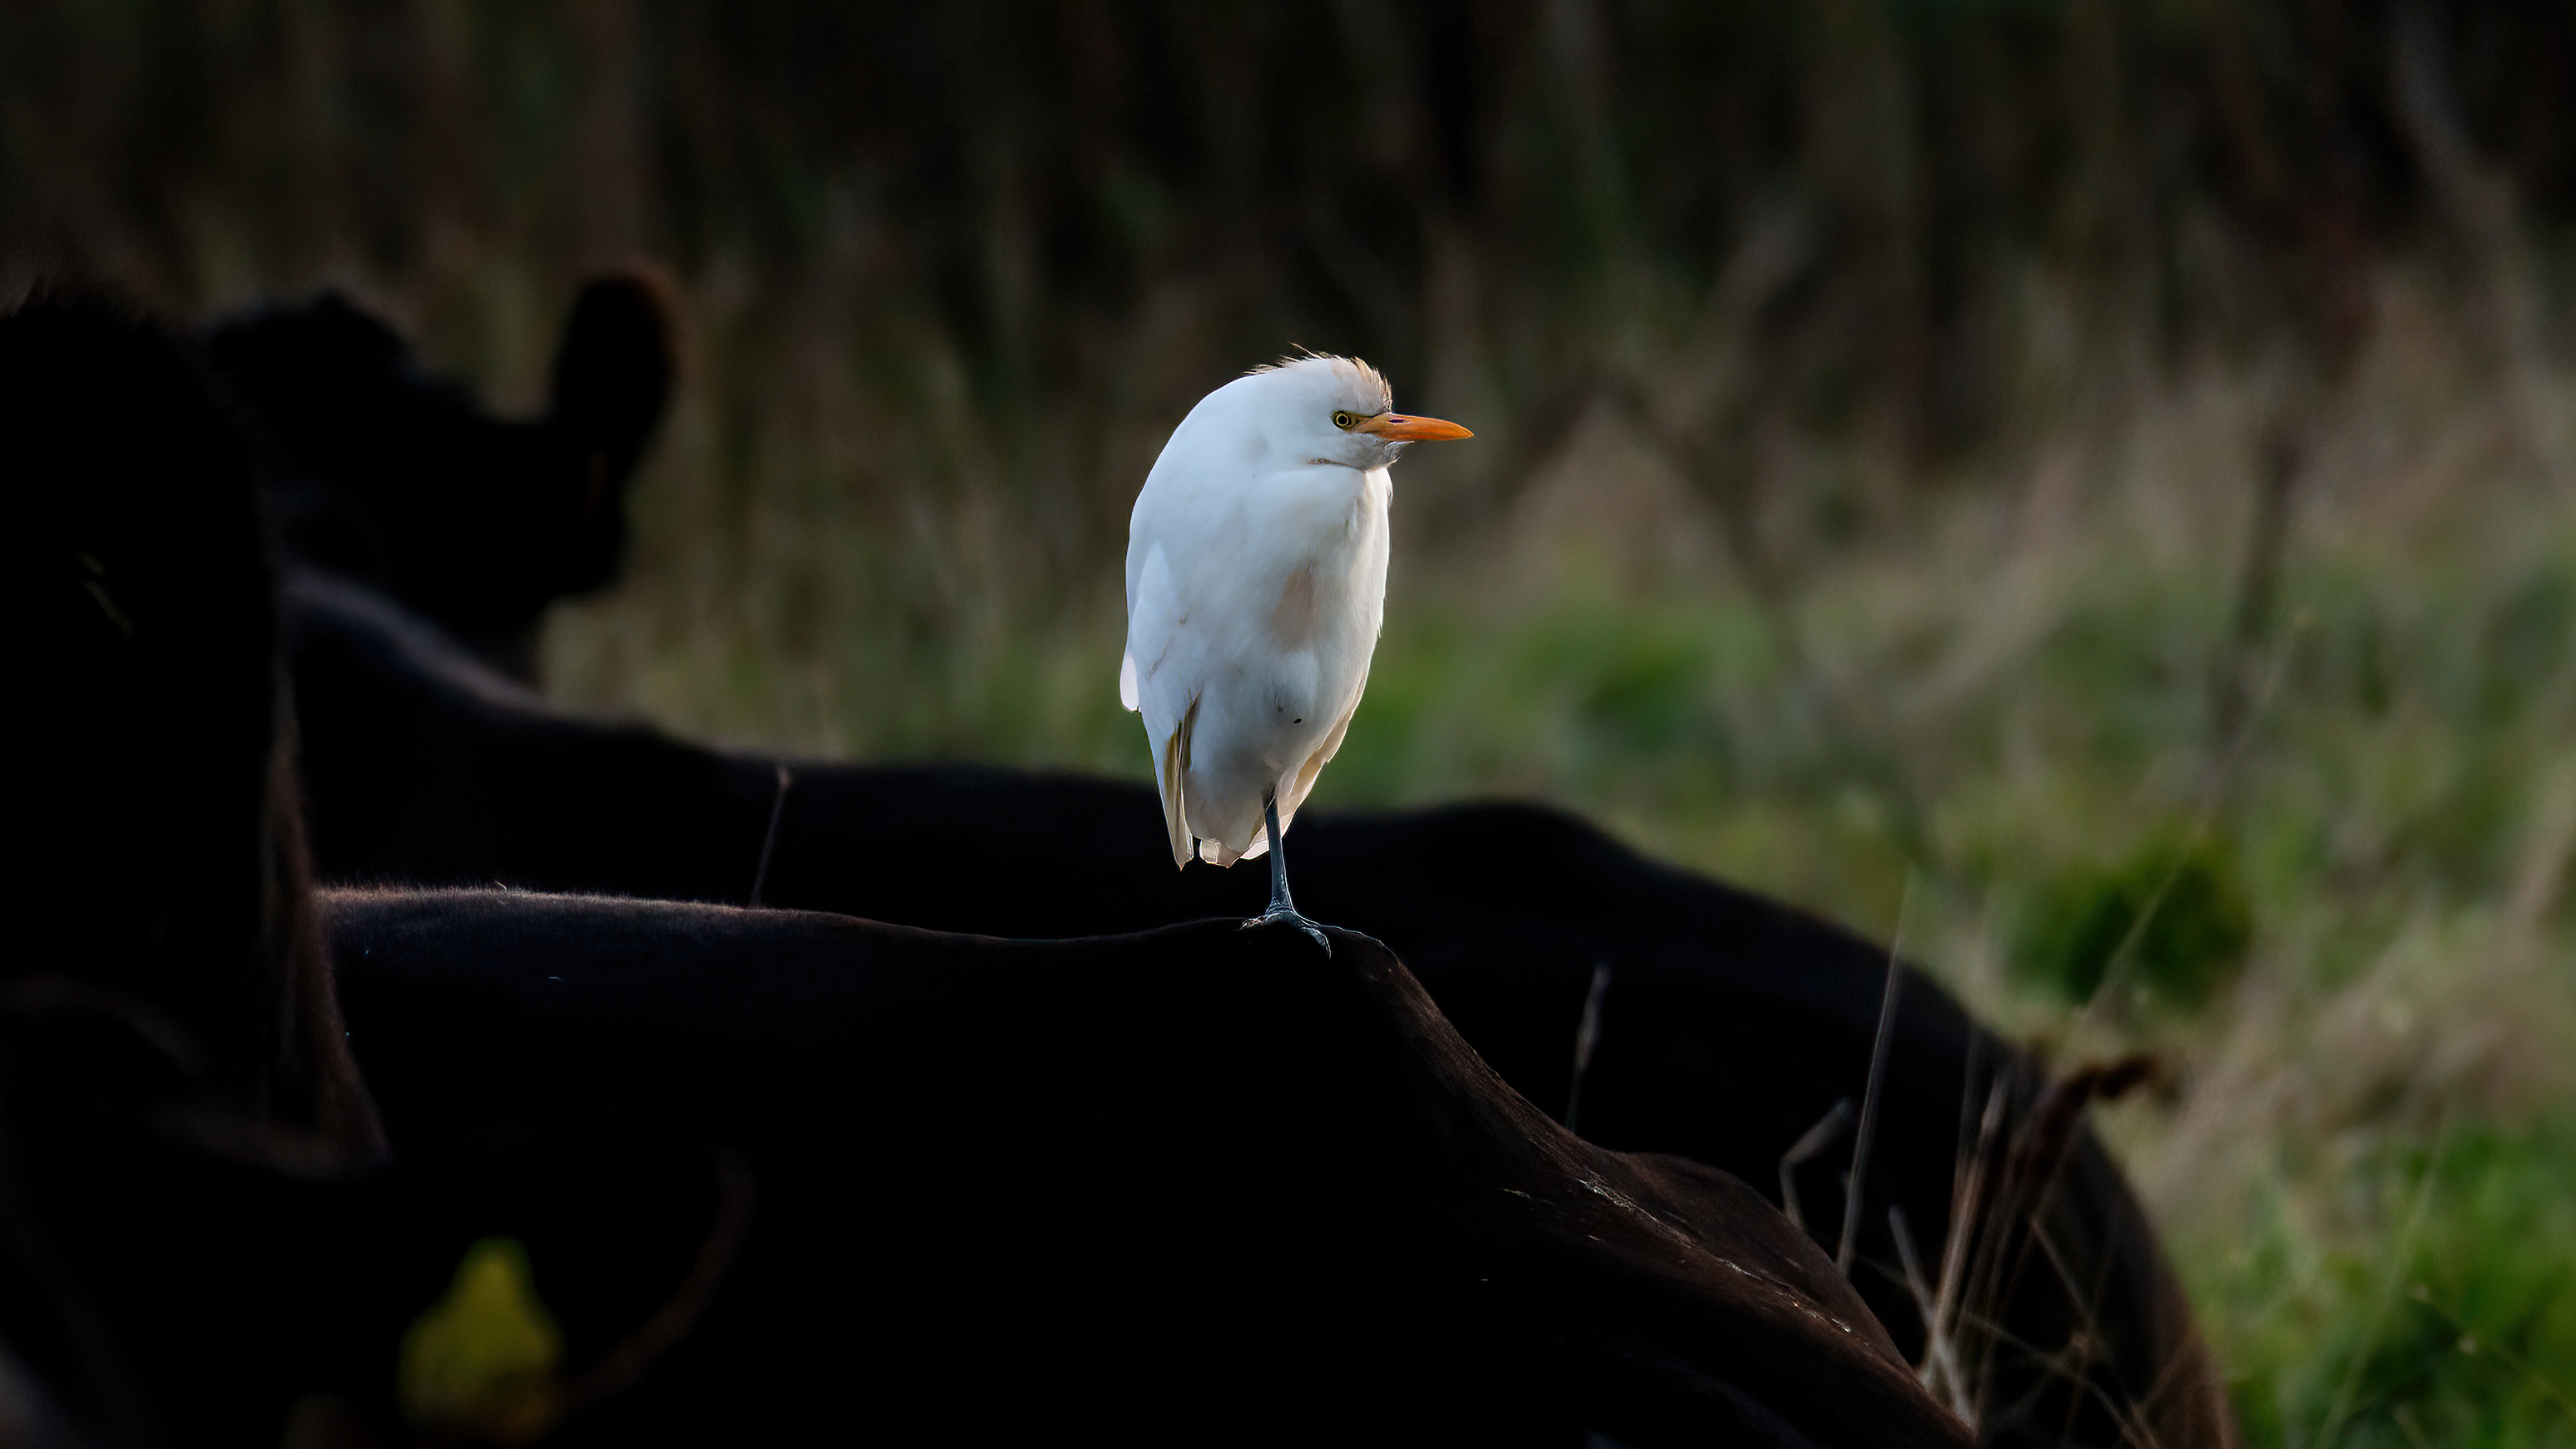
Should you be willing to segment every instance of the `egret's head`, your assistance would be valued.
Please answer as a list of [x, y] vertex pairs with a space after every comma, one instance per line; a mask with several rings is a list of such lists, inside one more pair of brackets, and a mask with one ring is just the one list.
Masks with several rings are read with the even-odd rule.
[[1470, 430], [1444, 420], [1394, 413], [1391, 389], [1381, 374], [1360, 359], [1308, 354], [1257, 369], [1239, 383], [1257, 392], [1260, 415], [1273, 447], [1308, 459], [1366, 470], [1391, 465], [1406, 443], [1467, 438]]

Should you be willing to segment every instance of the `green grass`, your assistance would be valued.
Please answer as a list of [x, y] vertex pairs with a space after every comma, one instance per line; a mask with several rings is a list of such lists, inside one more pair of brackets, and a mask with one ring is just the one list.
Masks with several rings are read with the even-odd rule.
[[[2436, 1131], [2432, 1141], [2382, 1141], [2352, 1150], [2333, 1163], [2284, 1161], [2234, 1247], [2194, 1267], [2201, 1295], [2239, 1311], [2213, 1317], [2214, 1338], [2239, 1377], [2238, 1401], [2254, 1441], [2286, 1445], [2489, 1446], [2568, 1443], [2576, 1439], [2576, 1406], [2568, 1373], [2576, 1361], [2576, 1207], [2566, 1168], [2576, 1153], [2576, 1114], [2562, 1110], [2512, 1129], [2490, 1124]], [[2324, 1222], [2291, 1184], [2322, 1171], [2337, 1182], [2334, 1220]]]

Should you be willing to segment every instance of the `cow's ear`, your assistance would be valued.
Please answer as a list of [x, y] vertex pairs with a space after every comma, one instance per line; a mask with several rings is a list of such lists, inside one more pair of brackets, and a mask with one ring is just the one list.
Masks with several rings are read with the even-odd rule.
[[675, 313], [669, 283], [653, 271], [637, 268], [595, 278], [586, 284], [573, 305], [554, 364], [551, 405], [553, 424], [598, 460], [614, 485], [622, 485], [641, 457], [666, 407], [676, 373]]

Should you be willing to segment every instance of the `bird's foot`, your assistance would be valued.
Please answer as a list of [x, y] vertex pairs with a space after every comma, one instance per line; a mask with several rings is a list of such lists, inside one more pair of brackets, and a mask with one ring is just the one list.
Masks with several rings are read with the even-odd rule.
[[1319, 924], [1288, 906], [1274, 904], [1261, 915], [1242, 922], [1242, 930], [1272, 927], [1287, 927], [1302, 931], [1318, 945], [1329, 958], [1332, 953], [1331, 946]]

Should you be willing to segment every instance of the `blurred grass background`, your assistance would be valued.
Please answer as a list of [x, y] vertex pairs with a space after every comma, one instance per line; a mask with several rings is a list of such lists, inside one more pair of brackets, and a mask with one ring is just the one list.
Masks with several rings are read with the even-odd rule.
[[536, 407], [560, 310], [587, 269], [644, 256], [673, 276], [689, 326], [683, 400], [642, 488], [629, 582], [553, 621], [544, 665], [559, 698], [738, 743], [857, 758], [960, 756], [1145, 775], [1143, 742], [1115, 701], [1126, 507], [1167, 430], [1203, 391], [1294, 344], [1370, 356], [1416, 408], [1479, 430], [1400, 469], [1395, 582], [1369, 698], [1317, 798], [1343, 808], [1500, 793], [1565, 804], [1645, 848], [1890, 935], [1992, 1019], [2069, 1060], [2151, 1049], [2160, 1084], [2103, 1117], [2163, 1226], [2259, 1445], [2576, 1444], [2576, 390], [2570, 378], [2576, 11], [2545, 4], [2395, 5], [2296, 0], [1337, 3], [712, 4], [665, 0], [14, 0], [0, 18], [0, 292], [52, 273], [97, 276], [192, 317], [329, 283], [385, 311], [508, 407]]

